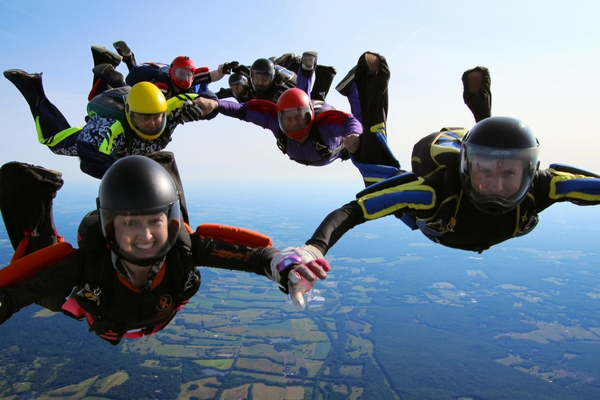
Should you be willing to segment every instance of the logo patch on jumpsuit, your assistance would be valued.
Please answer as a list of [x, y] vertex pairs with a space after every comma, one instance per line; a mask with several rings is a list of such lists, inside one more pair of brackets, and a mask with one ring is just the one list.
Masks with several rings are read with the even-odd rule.
[[156, 306], [157, 310], [162, 311], [164, 311], [168, 309], [172, 306], [173, 301], [170, 295], [164, 295], [160, 297]]

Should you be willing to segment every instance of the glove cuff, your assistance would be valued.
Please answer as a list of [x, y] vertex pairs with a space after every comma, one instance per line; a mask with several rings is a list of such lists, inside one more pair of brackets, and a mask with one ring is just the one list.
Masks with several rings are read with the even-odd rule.
[[303, 245], [302, 248], [303, 249], [309, 252], [315, 259], [324, 258], [324, 256], [320, 250], [314, 246], [310, 245]]
[[218, 81], [223, 78], [225, 74], [222, 72], [223, 64], [220, 64], [217, 70], [210, 71], [211, 82], [215, 82]]

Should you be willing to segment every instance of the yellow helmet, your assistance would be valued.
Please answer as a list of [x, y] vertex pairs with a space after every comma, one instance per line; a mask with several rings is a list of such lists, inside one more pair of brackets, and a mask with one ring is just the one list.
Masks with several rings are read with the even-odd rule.
[[167, 103], [163, 93], [158, 87], [149, 82], [139, 82], [132, 87], [126, 98], [125, 110], [127, 120], [132, 128], [139, 137], [145, 140], [153, 140], [157, 138], [161, 135], [165, 128], [167, 120]]

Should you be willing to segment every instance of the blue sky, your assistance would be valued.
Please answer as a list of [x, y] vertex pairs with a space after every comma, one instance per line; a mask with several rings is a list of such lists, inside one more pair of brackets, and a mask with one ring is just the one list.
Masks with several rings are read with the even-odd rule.
[[[161, 1], [31, 1], [11, 2], [0, 0], [0, 69], [20, 68], [30, 72], [42, 72], [47, 96], [63, 112], [72, 125], [83, 125], [87, 95], [92, 83], [90, 46], [95, 43], [112, 49], [112, 42], [125, 39], [140, 61], [169, 62], [178, 55], [189, 55], [197, 66], [216, 68], [219, 63], [234, 60], [248, 64], [261, 57], [278, 56], [286, 52], [319, 51], [319, 63], [337, 67], [336, 85], [366, 49], [386, 55], [392, 72], [390, 90], [389, 143], [399, 160], [407, 169], [413, 144], [424, 135], [446, 126], [471, 126], [474, 120], [462, 100], [461, 72], [480, 64], [491, 69], [494, 114], [520, 117], [532, 127], [542, 145], [541, 160], [543, 168], [553, 162], [563, 162], [600, 173], [600, 161], [596, 155], [600, 138], [595, 129], [600, 100], [599, 1], [376, 1], [242, 1], [214, 2], [203, 1], [172, 3]], [[349, 161], [319, 168], [295, 164], [277, 150], [271, 132], [243, 122], [220, 116], [211, 121], [202, 121], [179, 127], [167, 149], [175, 153], [185, 183], [242, 182], [277, 186], [283, 182], [291, 182], [304, 192], [339, 181], [354, 192], [363, 186], [358, 173]], [[11, 83], [0, 78], [0, 118], [4, 145], [0, 147], [0, 163], [16, 160], [61, 170], [67, 182], [95, 181], [80, 172], [78, 159], [55, 155], [37, 142], [34, 124], [25, 100]], [[337, 108], [348, 111], [347, 100], [332, 90], [327, 101]], [[209, 86], [214, 91], [227, 84], [225, 79]], [[118, 70], [127, 73], [124, 64]]]

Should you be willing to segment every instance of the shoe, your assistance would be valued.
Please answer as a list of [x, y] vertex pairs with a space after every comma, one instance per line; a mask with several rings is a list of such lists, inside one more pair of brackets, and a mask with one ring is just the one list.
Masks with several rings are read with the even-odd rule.
[[303, 71], [306, 71], [312, 73], [315, 67], [316, 61], [318, 56], [318, 52], [306, 51], [308, 52], [304, 52], [301, 58], [301, 67]]
[[60, 171], [48, 169], [43, 167], [29, 164], [22, 163], [25, 168], [30, 170], [44, 179], [53, 182], [57, 182], [62, 186], [63, 181], [62, 180], [62, 174]]
[[350, 90], [351, 88], [355, 78], [356, 67], [355, 65], [336, 87], [337, 91], [344, 96], [348, 96], [350, 94]]
[[114, 88], [125, 86], [123, 80], [124, 78], [122, 74], [114, 69], [114, 67], [110, 64], [106, 63], [95, 66], [92, 70], [95, 77], [100, 79]]
[[380, 65], [380, 61], [379, 56], [376, 55], [372, 53], [365, 53], [365, 59], [371, 71], [373, 71], [377, 72], [379, 69]]
[[464, 72], [462, 78], [464, 93], [477, 94], [483, 92], [489, 92], [491, 79], [490, 78], [489, 70], [484, 67], [478, 66]]
[[19, 69], [11, 69], [4, 71], [4, 75], [9, 81], [14, 82], [14, 80], [21, 80], [40, 79], [41, 81], [41, 73], [35, 73], [31, 74]]
[[479, 71], [475, 70], [470, 72], [470, 73], [466, 75], [465, 89], [470, 93], [478, 93], [481, 89], [483, 82], [483, 74]]
[[132, 53], [130, 49], [124, 41], [118, 41], [113, 43], [113, 47], [116, 49], [118, 54], [120, 55], [124, 58], [131, 57]]
[[103, 64], [105, 63], [109, 63], [115, 67], [119, 65], [123, 58], [122, 56], [109, 50], [105, 47], [96, 45], [92, 45], [91, 49], [95, 65]]
[[461, 79], [463, 83], [463, 101], [472, 112], [476, 122], [478, 122], [486, 118], [491, 116], [492, 97], [491, 90], [491, 77], [488, 69], [484, 67], [478, 66], [464, 72]]
[[295, 53], [286, 53], [279, 57], [272, 57], [272, 62], [273, 60], [274, 64], [279, 65], [286, 67], [290, 61], [291, 60], [295, 57]]

